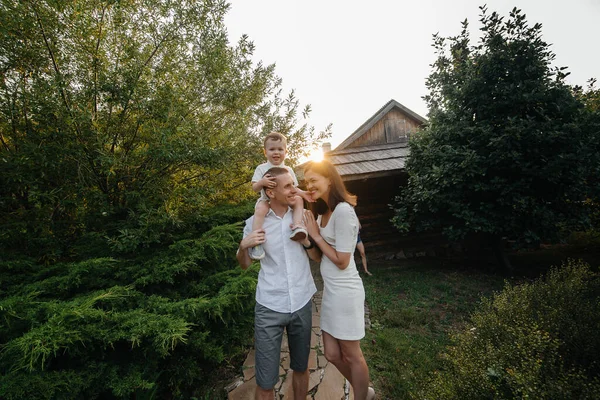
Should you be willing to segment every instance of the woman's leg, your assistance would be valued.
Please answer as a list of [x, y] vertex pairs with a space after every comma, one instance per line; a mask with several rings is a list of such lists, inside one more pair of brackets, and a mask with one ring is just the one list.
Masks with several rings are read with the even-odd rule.
[[351, 373], [351, 379], [348, 379], [350, 382], [354, 391], [354, 398], [357, 400], [363, 400], [367, 399], [369, 388], [369, 371], [360, 346], [360, 341], [338, 340], [343, 363], [347, 365]]
[[325, 358], [335, 366], [346, 379], [352, 383], [352, 376], [351, 371], [348, 365], [343, 362], [343, 360], [340, 345], [338, 340], [326, 332], [322, 330], [322, 336], [324, 348]]

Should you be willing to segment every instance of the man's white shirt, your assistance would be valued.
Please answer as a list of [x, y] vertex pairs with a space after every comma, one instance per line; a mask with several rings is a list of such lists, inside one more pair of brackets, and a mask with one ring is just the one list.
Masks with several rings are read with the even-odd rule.
[[[310, 270], [309, 259], [301, 243], [289, 239], [291, 232], [290, 225], [292, 221], [292, 211], [289, 207], [283, 218], [279, 217], [270, 209], [265, 218], [264, 227], [266, 240], [262, 245], [266, 255], [260, 262], [261, 266], [259, 273], [256, 294], [256, 302], [274, 311], [284, 313], [292, 313], [303, 307], [312, 297], [317, 290]], [[245, 221], [244, 238], [252, 232], [252, 223], [254, 216]]]

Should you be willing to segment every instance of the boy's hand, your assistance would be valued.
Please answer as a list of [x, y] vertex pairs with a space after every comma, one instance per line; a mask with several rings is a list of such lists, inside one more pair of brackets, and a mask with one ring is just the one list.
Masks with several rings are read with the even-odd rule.
[[301, 189], [297, 189], [297, 192], [298, 196], [299, 196], [305, 200], [310, 203], [315, 202], [315, 201], [312, 197], [309, 192], [300, 190]]
[[272, 188], [276, 186], [276, 178], [273, 176], [269, 174], [267, 174], [259, 181], [263, 188]]

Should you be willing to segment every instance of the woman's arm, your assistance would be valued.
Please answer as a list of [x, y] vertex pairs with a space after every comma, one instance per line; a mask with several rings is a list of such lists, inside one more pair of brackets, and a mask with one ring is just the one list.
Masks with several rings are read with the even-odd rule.
[[339, 269], [343, 270], [347, 268], [350, 262], [351, 253], [347, 252], [339, 252], [326, 242], [320, 234], [320, 231], [317, 222], [311, 212], [305, 214], [307, 230], [310, 236], [313, 240], [316, 246], [319, 248], [323, 255], [327, 256]]

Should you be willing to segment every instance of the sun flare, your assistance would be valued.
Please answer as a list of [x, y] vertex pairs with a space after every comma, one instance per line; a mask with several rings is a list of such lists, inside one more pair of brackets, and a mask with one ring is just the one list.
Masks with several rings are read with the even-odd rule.
[[321, 148], [320, 148], [312, 151], [309, 157], [309, 160], [318, 162], [323, 160], [323, 152]]

